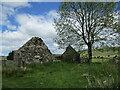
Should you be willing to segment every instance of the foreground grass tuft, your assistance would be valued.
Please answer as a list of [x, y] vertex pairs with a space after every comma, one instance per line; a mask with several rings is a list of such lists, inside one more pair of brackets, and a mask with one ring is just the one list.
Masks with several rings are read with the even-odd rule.
[[117, 79], [115, 78], [119, 76], [117, 74], [116, 77], [113, 77], [113, 76], [109, 74], [109, 75], [99, 78], [97, 78], [94, 76], [90, 77], [86, 77], [88, 81], [88, 84], [87, 88], [118, 88], [118, 77]]

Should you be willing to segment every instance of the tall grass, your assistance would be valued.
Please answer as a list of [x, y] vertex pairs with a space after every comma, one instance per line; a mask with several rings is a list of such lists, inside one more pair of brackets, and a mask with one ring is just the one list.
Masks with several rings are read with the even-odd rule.
[[101, 68], [97, 68], [98, 70], [98, 72], [93, 73], [95, 74], [91, 73], [93, 75], [91, 75], [87, 77], [86, 78], [88, 82], [88, 84], [87, 88], [118, 88], [118, 79], [119, 81], [118, 72], [119, 74], [117, 64], [107, 63], [109, 62], [101, 64]]
[[[97, 78], [96, 76], [88, 77], [86, 77], [88, 81], [88, 85], [87, 88], [118, 88], [118, 78], [117, 79], [112, 75], [111, 74], [106, 76], [105, 76], [101, 78]], [[117, 74], [116, 77], [118, 77], [118, 76]]]
[[108, 88], [115, 87], [116, 87], [118, 75], [117, 77], [118, 70], [117, 72], [117, 65], [112, 63], [105, 63], [107, 62], [101, 63], [91, 63], [90, 65], [86, 63], [84, 64], [71, 63], [61, 62], [49, 62], [47, 63], [42, 63], [44, 64], [37, 63], [33, 63], [31, 64], [26, 66], [26, 68], [3, 68], [3, 87], [6, 88], [6, 87], [11, 88], [105, 88], [110, 87]]
[[25, 75], [23, 74], [32, 73], [33, 71], [33, 70], [29, 68], [23, 67], [25, 68], [3, 68], [2, 71], [3, 76], [9, 77], [13, 76], [12, 77], [14, 76], [17, 77], [21, 77]]

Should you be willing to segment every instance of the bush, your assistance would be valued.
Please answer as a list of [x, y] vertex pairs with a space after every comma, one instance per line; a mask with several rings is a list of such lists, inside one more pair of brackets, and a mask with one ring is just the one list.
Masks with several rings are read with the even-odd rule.
[[13, 60], [14, 58], [14, 51], [10, 52], [8, 56], [7, 55], [7, 60]]

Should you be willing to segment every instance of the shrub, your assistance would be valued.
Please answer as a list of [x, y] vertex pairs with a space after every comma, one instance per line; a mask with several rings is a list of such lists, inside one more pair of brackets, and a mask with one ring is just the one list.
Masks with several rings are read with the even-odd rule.
[[13, 60], [14, 58], [14, 51], [10, 52], [8, 56], [7, 55], [7, 60]]

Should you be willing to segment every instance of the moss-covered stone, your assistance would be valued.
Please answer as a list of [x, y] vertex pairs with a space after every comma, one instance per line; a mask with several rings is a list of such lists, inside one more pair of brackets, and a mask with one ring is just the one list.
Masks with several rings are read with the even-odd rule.
[[66, 50], [62, 55], [62, 59], [63, 61], [72, 62], [78, 62], [79, 64], [80, 60], [80, 54], [79, 53], [74, 50], [76, 49], [74, 49], [69, 45], [66, 49]]

